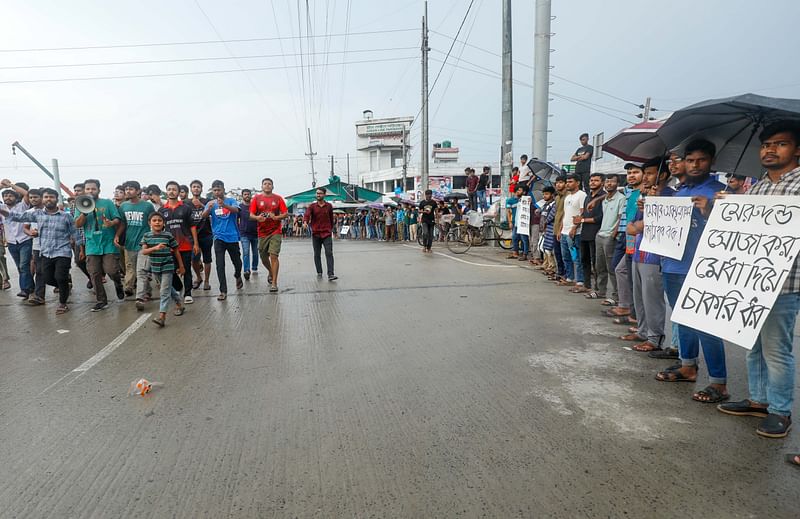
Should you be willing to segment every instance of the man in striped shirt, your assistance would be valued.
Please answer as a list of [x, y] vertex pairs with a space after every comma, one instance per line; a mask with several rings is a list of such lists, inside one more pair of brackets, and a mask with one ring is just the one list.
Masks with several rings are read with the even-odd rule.
[[[718, 409], [723, 413], [741, 416], [757, 416], [763, 418], [756, 431], [760, 436], [771, 438], [784, 438], [791, 428], [791, 415], [794, 393], [795, 362], [793, 352], [793, 342], [795, 325], [800, 306], [800, 255], [795, 261], [780, 293], [765, 321], [753, 348], [747, 352], [749, 398], [741, 401], [719, 404]], [[744, 195], [800, 196], [800, 122], [778, 122], [765, 128], [760, 135], [760, 160], [767, 173]]]

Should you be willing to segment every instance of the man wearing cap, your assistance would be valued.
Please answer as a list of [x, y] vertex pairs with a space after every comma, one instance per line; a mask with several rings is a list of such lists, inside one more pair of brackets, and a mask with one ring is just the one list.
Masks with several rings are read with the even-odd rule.
[[746, 181], [747, 177], [744, 175], [740, 175], [731, 173], [727, 173], [725, 176], [727, 180], [727, 185], [725, 189], [725, 193], [730, 194], [736, 194], [738, 195], [745, 194], [747, 190]]
[[[638, 208], [637, 204], [643, 179], [643, 172], [641, 163], [630, 162], [625, 165], [627, 176], [627, 185], [625, 189], [626, 202], [624, 215], [620, 220], [617, 247], [612, 263], [617, 281], [619, 297], [617, 306], [605, 313], [610, 316], [625, 324], [624, 318], [630, 320], [633, 307], [633, 298], [632, 294], [633, 286], [631, 274], [632, 268], [632, 257], [634, 250], [634, 237], [627, 234], [627, 224], [633, 221]], [[635, 325], [635, 320], [630, 322]]]

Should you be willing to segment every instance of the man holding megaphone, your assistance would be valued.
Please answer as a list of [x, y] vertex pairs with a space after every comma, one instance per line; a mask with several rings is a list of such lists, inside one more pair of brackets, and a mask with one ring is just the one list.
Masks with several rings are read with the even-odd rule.
[[84, 229], [85, 241], [85, 250], [87, 266], [95, 292], [97, 302], [91, 310], [95, 312], [103, 310], [108, 306], [108, 300], [102, 278], [104, 274], [111, 278], [115, 286], [118, 299], [124, 299], [124, 291], [120, 276], [119, 251], [114, 242], [116, 232], [115, 228], [119, 223], [120, 219], [117, 207], [111, 200], [99, 198], [100, 188], [99, 180], [89, 179], [84, 182], [84, 195], [76, 198], [76, 209], [80, 214], [75, 221], [75, 226]]

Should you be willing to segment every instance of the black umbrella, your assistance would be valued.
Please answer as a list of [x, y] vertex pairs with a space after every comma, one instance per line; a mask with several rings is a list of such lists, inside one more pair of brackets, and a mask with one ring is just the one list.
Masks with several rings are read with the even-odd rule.
[[444, 200], [452, 200], [467, 199], [469, 195], [459, 192], [453, 192], [444, 196]]
[[527, 165], [538, 179], [554, 182], [558, 177], [564, 175], [564, 172], [559, 167], [552, 163], [535, 159], [528, 161]]
[[714, 165], [714, 170], [756, 177], [760, 176], [763, 171], [760, 163], [758, 134], [765, 126], [780, 120], [791, 120], [800, 121], [800, 100], [773, 98], [751, 94], [745, 94], [738, 96], [701, 102], [675, 112], [656, 132], [668, 149], [675, 149], [679, 152], [692, 140], [700, 138], [706, 139], [714, 143], [717, 149]]

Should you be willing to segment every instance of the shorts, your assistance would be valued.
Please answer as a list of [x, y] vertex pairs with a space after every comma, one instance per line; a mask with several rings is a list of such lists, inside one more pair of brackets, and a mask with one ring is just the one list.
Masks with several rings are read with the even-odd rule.
[[263, 258], [268, 255], [278, 256], [280, 252], [282, 240], [282, 234], [276, 234], [266, 237], [258, 237], [258, 248], [260, 256]]
[[205, 236], [198, 238], [200, 251], [200, 254], [194, 255], [193, 253], [192, 260], [197, 262], [202, 256], [202, 264], [212, 264], [213, 248], [213, 236], [214, 235], [210, 234]]

